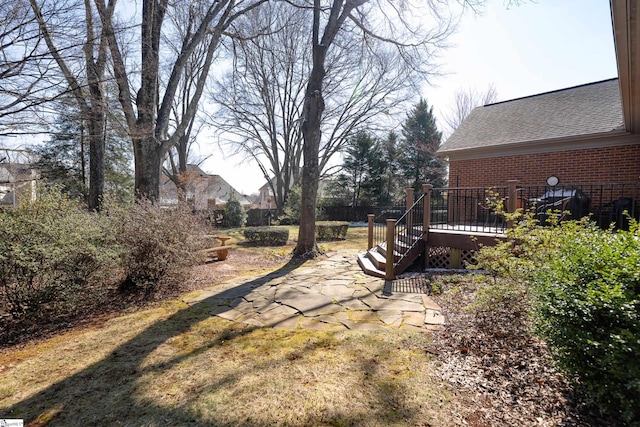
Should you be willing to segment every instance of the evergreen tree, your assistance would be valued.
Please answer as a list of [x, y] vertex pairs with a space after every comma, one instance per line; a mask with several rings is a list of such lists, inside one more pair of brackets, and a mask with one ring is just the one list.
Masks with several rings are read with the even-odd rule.
[[338, 176], [332, 187], [332, 195], [342, 199], [353, 207], [378, 204], [380, 197], [384, 194], [385, 184], [385, 161], [379, 141], [375, 137], [364, 131], [359, 131], [356, 135], [348, 140], [342, 171]]
[[379, 205], [384, 206], [388, 206], [396, 204], [398, 200], [403, 198], [402, 188], [403, 180], [398, 174], [400, 168], [398, 156], [399, 135], [395, 132], [391, 130], [381, 144], [382, 157], [384, 164], [383, 178], [384, 180], [384, 188], [378, 200]]
[[441, 158], [437, 157], [435, 153], [441, 142], [442, 134], [437, 128], [436, 121], [433, 111], [433, 107], [429, 107], [426, 100], [421, 99], [408, 114], [406, 119], [402, 126], [402, 132], [403, 140], [400, 145], [400, 171], [405, 180], [407, 187], [414, 187], [416, 194], [420, 194], [422, 184], [426, 183], [431, 184], [436, 188], [444, 186], [446, 181], [446, 162]]
[[238, 201], [238, 196], [235, 191], [231, 190], [230, 194], [225, 206], [225, 210], [223, 220], [223, 225], [226, 227], [243, 227], [246, 222], [247, 215], [239, 200]]
[[[56, 117], [53, 131], [49, 140], [38, 146], [33, 148], [34, 153], [38, 155], [39, 159], [37, 163], [42, 177], [49, 184], [60, 185], [63, 191], [72, 197], [87, 201], [88, 193], [89, 170], [88, 133], [85, 121], [77, 108], [72, 103], [63, 101], [60, 105], [60, 110], [65, 112]], [[133, 155], [130, 142], [119, 126], [116, 115], [108, 115], [105, 142], [105, 192], [113, 194], [120, 200], [132, 199], [133, 194], [133, 176], [132, 163]]]
[[34, 147], [33, 151], [38, 158], [37, 166], [43, 179], [48, 184], [60, 186], [63, 192], [74, 198], [78, 198], [86, 201], [88, 196], [88, 142], [79, 112], [70, 105], [67, 105], [65, 115], [56, 116], [53, 132], [50, 139], [39, 146]]

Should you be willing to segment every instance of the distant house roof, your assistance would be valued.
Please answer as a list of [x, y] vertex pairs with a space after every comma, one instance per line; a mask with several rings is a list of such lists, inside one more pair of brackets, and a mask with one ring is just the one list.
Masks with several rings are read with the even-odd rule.
[[502, 146], [506, 149], [509, 145], [526, 142], [555, 140], [587, 135], [614, 133], [624, 133], [624, 123], [618, 78], [602, 81], [493, 104], [475, 108], [437, 152], [442, 155], [447, 155], [462, 151]]
[[[225, 204], [229, 199], [231, 193], [235, 192], [236, 196], [242, 205], [250, 205], [252, 202], [242, 195], [220, 176], [206, 173], [199, 166], [190, 164], [187, 167], [187, 171], [184, 177], [187, 181], [187, 199], [193, 199], [197, 209], [211, 209]], [[160, 194], [161, 203], [166, 204], [176, 204], [178, 199], [177, 189], [174, 183], [163, 173], [161, 177]]]

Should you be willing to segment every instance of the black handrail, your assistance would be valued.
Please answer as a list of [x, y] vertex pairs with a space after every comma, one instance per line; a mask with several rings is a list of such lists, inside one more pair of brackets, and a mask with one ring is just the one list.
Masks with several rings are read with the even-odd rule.
[[394, 262], [394, 268], [404, 259], [419, 242], [426, 231], [423, 226], [424, 210], [424, 194], [422, 194], [404, 214], [396, 221], [393, 234], [396, 244], [409, 244], [400, 251], [396, 251], [400, 256], [398, 261]]

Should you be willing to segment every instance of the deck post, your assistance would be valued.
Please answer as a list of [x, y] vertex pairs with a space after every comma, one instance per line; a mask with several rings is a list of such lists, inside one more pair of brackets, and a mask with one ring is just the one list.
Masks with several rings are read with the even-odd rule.
[[430, 223], [431, 213], [431, 202], [432, 184], [423, 184], [422, 189], [424, 194], [423, 207], [423, 234], [422, 238], [424, 241], [424, 268], [427, 268], [429, 263], [428, 255], [429, 255], [428, 239]]
[[368, 221], [368, 241], [367, 250], [373, 248], [373, 241], [374, 221], [375, 215], [373, 214], [369, 214], [367, 215]]
[[395, 257], [394, 259], [395, 233], [395, 229], [396, 219], [387, 219], [386, 242], [386, 255], [385, 276], [385, 280], [394, 280], [394, 265]]
[[[516, 212], [517, 208], [517, 186], [518, 180], [507, 180], [508, 188], [508, 194], [507, 203], [506, 210], [507, 208], [507, 213], [512, 214]], [[514, 220], [510, 220], [506, 223], [508, 228], [512, 228], [514, 224]]]
[[430, 223], [431, 211], [430, 213], [431, 202], [431, 198], [432, 184], [423, 184], [422, 189], [424, 194], [423, 205], [423, 240], [427, 240]]
[[[413, 205], [414, 201], [414, 189], [412, 188], [406, 188], [406, 205], [405, 212], [409, 211]], [[407, 214], [406, 219], [405, 217], [407, 233], [412, 227], [413, 225], [413, 219], [412, 214]]]
[[457, 248], [451, 248], [451, 268], [455, 269], [459, 269], [462, 267], [461, 262], [461, 249]]

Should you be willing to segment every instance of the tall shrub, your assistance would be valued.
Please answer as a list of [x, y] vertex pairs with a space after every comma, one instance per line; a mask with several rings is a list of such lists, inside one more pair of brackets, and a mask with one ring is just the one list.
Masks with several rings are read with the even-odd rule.
[[283, 215], [279, 219], [279, 223], [282, 225], [300, 224], [301, 200], [301, 187], [297, 185], [291, 188], [288, 195], [284, 205], [283, 211]]
[[225, 206], [225, 210], [223, 218], [223, 225], [226, 227], [241, 227], [245, 225], [246, 221], [247, 215], [244, 209], [238, 199], [237, 194], [233, 191], [230, 192], [229, 198]]
[[16, 318], [27, 316], [38, 317], [53, 313], [74, 311], [83, 299], [97, 297], [97, 293], [104, 291], [104, 281], [113, 275], [112, 271], [117, 269], [117, 258], [118, 250], [106, 223], [98, 214], [87, 212], [85, 207], [63, 195], [58, 187], [39, 188], [35, 200], [20, 204], [16, 209], [0, 210], [0, 228], [2, 232], [0, 239], [0, 311], [6, 311]]
[[573, 223], [564, 224], [557, 237], [559, 245], [556, 255], [536, 272], [535, 279], [538, 301], [534, 310], [537, 330], [549, 343], [561, 368], [577, 379], [579, 386], [603, 412], [621, 416], [625, 421], [635, 424], [640, 423], [640, 326], [640, 234], [635, 224], [630, 231], [599, 230], [594, 224], [586, 226]]
[[122, 262], [125, 277], [120, 290], [151, 294], [161, 288], [174, 285], [185, 278], [185, 269], [200, 261], [199, 249], [201, 248], [200, 237], [202, 225], [197, 217], [185, 206], [173, 208], [162, 208], [147, 201], [139, 201], [108, 212], [119, 225], [117, 239], [123, 247]]
[[535, 332], [546, 340], [557, 364], [593, 404], [603, 413], [632, 424], [640, 423], [640, 349], [640, 253], [640, 233], [635, 223], [629, 231], [602, 230], [587, 220], [565, 222], [544, 227], [538, 225], [526, 214], [516, 227], [508, 231], [509, 239], [495, 246], [483, 248], [478, 255], [479, 266], [494, 273], [498, 279], [481, 289], [476, 304], [485, 309], [504, 309], [505, 305], [530, 315]]

